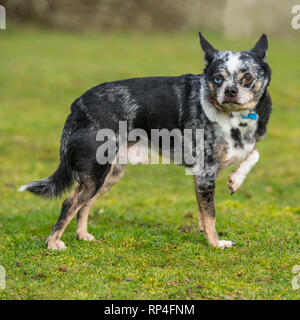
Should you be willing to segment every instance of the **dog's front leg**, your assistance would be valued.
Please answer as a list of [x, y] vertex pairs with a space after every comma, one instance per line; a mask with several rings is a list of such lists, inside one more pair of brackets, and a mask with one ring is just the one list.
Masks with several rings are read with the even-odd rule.
[[215, 178], [209, 177], [203, 178], [203, 176], [194, 176], [195, 190], [196, 195], [198, 204], [200, 228], [202, 228], [207, 239], [210, 245], [216, 248], [222, 248], [231, 247], [236, 244], [231, 241], [219, 240], [217, 234], [215, 227], [216, 219], [216, 213], [214, 201], [215, 185]]
[[245, 160], [240, 163], [236, 170], [233, 171], [229, 177], [228, 181], [228, 185], [232, 195], [239, 187], [240, 187], [253, 166], [258, 162], [259, 158], [259, 153], [256, 147], [254, 147], [254, 148], [250, 154], [249, 154]]

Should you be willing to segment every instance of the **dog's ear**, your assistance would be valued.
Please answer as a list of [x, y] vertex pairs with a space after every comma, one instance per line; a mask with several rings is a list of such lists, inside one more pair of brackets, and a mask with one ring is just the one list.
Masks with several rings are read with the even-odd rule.
[[268, 40], [266, 35], [264, 34], [263, 34], [252, 49], [250, 50], [253, 52], [260, 58], [263, 59], [266, 57], [266, 51], [268, 48]]
[[205, 59], [209, 64], [212, 61], [215, 55], [218, 51], [217, 49], [216, 49], [203, 37], [201, 32], [199, 32], [200, 42], [202, 48], [205, 54]]

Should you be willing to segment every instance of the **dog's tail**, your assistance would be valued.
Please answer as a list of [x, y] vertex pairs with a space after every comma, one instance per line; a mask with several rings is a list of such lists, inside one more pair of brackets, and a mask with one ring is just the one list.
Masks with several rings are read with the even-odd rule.
[[20, 192], [24, 191], [28, 191], [34, 194], [44, 198], [54, 198], [60, 196], [65, 190], [69, 189], [72, 185], [73, 180], [72, 173], [68, 169], [64, 162], [61, 162], [57, 170], [49, 177], [45, 179], [37, 181], [32, 182], [22, 186], [19, 189]]
[[73, 175], [68, 162], [68, 158], [66, 154], [67, 146], [68, 141], [71, 133], [71, 120], [70, 115], [65, 124], [61, 139], [60, 158], [60, 163], [57, 169], [52, 175], [45, 179], [37, 181], [32, 182], [22, 186], [19, 189], [20, 192], [24, 191], [28, 191], [34, 194], [44, 198], [52, 198], [59, 197], [63, 192], [71, 187], [73, 182]]

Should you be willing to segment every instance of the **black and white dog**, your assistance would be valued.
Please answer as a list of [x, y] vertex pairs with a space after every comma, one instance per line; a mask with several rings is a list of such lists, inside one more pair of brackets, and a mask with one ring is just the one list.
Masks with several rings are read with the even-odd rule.
[[[97, 198], [109, 190], [122, 176], [126, 166], [117, 162], [102, 164], [98, 162], [95, 155], [101, 142], [96, 139], [97, 132], [103, 127], [118, 131], [118, 121], [127, 121], [129, 129], [141, 128], [150, 134], [151, 129], [172, 129], [177, 128], [182, 131], [187, 128], [204, 129], [204, 164], [201, 173], [193, 176], [199, 211], [199, 223], [208, 241], [213, 247], [224, 248], [234, 245], [232, 241], [219, 240], [215, 228], [216, 215], [214, 201], [215, 182], [220, 169], [240, 163], [229, 178], [228, 185], [232, 193], [240, 187], [248, 173], [258, 160], [259, 156], [255, 143], [264, 137], [271, 110], [271, 100], [267, 90], [270, 81], [271, 71], [265, 59], [268, 45], [266, 34], [262, 36], [252, 49], [240, 52], [218, 51], [199, 33], [201, 45], [204, 51], [206, 64], [203, 75], [185, 75], [177, 77], [154, 77], [130, 79], [101, 84], [91, 89], [75, 100], [71, 107], [71, 112], [66, 121], [61, 138], [60, 164], [57, 170], [48, 178], [28, 184], [20, 188], [20, 191], [26, 190], [43, 197], [49, 198], [58, 196], [71, 186], [74, 179], [77, 187], [62, 204], [60, 216], [47, 240], [47, 248], [58, 250], [66, 248], [60, 239], [70, 221], [77, 213], [77, 238], [89, 241], [95, 240], [93, 236], [87, 232], [88, 216], [91, 207]], [[127, 143], [126, 149], [132, 146]]]

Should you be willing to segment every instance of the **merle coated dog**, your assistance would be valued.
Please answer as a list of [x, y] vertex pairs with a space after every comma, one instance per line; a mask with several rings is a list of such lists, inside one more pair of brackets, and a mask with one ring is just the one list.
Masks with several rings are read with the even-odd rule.
[[187, 75], [172, 77], [151, 77], [130, 79], [101, 84], [91, 89], [75, 100], [71, 107], [71, 112], [66, 121], [61, 138], [60, 161], [58, 169], [48, 178], [30, 183], [20, 188], [20, 191], [26, 190], [43, 197], [50, 198], [59, 196], [76, 181], [75, 189], [63, 203], [59, 218], [47, 240], [48, 249], [62, 250], [66, 247], [60, 239], [69, 222], [77, 215], [77, 238], [89, 241], [95, 240], [93, 236], [87, 232], [89, 210], [97, 198], [105, 193], [122, 177], [126, 166], [116, 163], [99, 164], [95, 156], [100, 143], [96, 138], [97, 131], [102, 128], [118, 129], [118, 121], [127, 121], [129, 128], [141, 128], [149, 132], [154, 128], [159, 129], [166, 128], [170, 130], [177, 128], [181, 130], [188, 128], [204, 130], [204, 164], [201, 173], [193, 176], [199, 212], [199, 224], [210, 245], [217, 248], [230, 247], [236, 243], [218, 239], [215, 227], [216, 215], [214, 201], [215, 184], [218, 173], [225, 167], [239, 164], [227, 182], [232, 193], [238, 189], [251, 168], [258, 161], [259, 155], [255, 143], [264, 137], [271, 110], [271, 101], [267, 88], [270, 81], [271, 71], [266, 61], [266, 52], [268, 45], [266, 34], [262, 36], [252, 49], [239, 52], [215, 49], [199, 32], [201, 45], [204, 51], [206, 64], [203, 74]]

